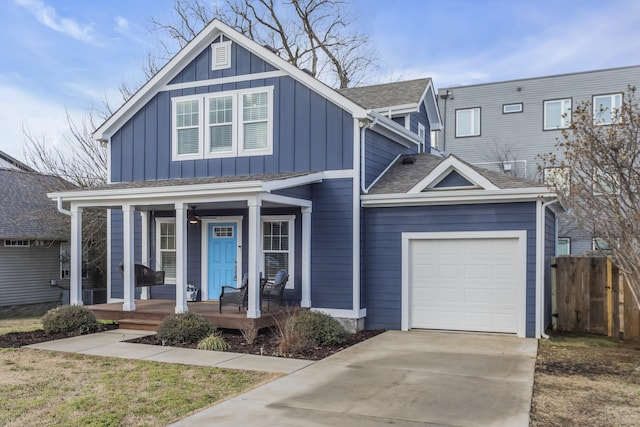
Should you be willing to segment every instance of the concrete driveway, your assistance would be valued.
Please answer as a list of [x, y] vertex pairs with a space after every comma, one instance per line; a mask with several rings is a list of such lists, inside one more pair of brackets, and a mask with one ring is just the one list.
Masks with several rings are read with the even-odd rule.
[[406, 426], [429, 425], [470, 426], [528, 426], [537, 344], [536, 340], [497, 335], [414, 331], [409, 332], [389, 331], [275, 381], [236, 397], [174, 424], [180, 426], [361, 426], [395, 425]]

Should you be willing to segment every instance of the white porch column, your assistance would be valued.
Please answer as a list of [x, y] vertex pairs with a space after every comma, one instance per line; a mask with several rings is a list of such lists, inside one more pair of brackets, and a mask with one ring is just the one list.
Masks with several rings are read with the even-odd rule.
[[[142, 250], [141, 257], [142, 263], [150, 268], [155, 269], [152, 265], [149, 264], [149, 211], [141, 211], [141, 246]], [[146, 300], [150, 299], [150, 287], [146, 286], [141, 288], [141, 299]]]
[[187, 212], [188, 206], [185, 202], [175, 203], [176, 217], [176, 299], [175, 314], [186, 313], [188, 310], [186, 299], [187, 271]]
[[130, 205], [122, 205], [123, 217], [123, 253], [124, 275], [124, 296], [123, 311], [135, 311], [135, 271], [134, 232], [135, 228], [134, 223], [134, 219], [135, 207]]
[[259, 276], [261, 265], [260, 261], [261, 247], [261, 240], [260, 233], [261, 227], [260, 216], [261, 200], [258, 198], [248, 200], [249, 220], [249, 240], [248, 273], [248, 303], [247, 318], [260, 318], [260, 295]]
[[302, 207], [302, 256], [302, 289], [301, 307], [311, 307], [311, 215], [312, 209], [309, 207]]
[[83, 253], [82, 244], [82, 208], [71, 205], [71, 217], [70, 268], [70, 305], [83, 305], [82, 296], [82, 257]]

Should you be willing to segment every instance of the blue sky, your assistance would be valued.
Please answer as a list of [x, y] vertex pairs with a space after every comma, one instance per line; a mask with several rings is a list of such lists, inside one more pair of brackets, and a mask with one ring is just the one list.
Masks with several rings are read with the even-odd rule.
[[[379, 68], [371, 75], [371, 83], [430, 76], [437, 87], [487, 82], [640, 64], [640, 2], [633, 0], [592, 1], [588, 0], [353, 0], [352, 5], [362, 31], [368, 34], [379, 57]], [[105, 98], [117, 103], [121, 81], [135, 82], [143, 79], [140, 70], [148, 52], [156, 50], [155, 35], [149, 33], [151, 16], [164, 22], [173, 18], [172, 0], [0, 0], [0, 113], [0, 150], [22, 159], [23, 136], [22, 129], [26, 126], [34, 135], [45, 135], [50, 144], [60, 144], [67, 134], [65, 111], [78, 120], [91, 105], [99, 106]]]

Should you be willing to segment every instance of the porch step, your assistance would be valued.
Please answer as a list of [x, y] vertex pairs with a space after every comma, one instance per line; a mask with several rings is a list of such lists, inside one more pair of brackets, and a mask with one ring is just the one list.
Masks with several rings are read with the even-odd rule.
[[138, 330], [157, 331], [158, 328], [162, 320], [144, 319], [125, 318], [118, 320], [119, 328], [122, 329]]

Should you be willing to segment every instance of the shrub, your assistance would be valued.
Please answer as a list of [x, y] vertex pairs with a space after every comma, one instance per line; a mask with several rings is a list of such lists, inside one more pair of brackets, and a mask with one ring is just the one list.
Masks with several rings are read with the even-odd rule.
[[342, 344], [347, 336], [347, 332], [341, 324], [334, 318], [327, 314], [313, 311], [301, 311], [296, 316], [294, 322], [294, 328], [301, 337], [310, 345], [317, 346], [321, 346]]
[[72, 306], [62, 306], [49, 310], [42, 318], [43, 329], [48, 333], [84, 334], [94, 332], [101, 328], [93, 313], [87, 308], [80, 306], [70, 305]]
[[245, 341], [248, 345], [252, 345], [255, 341], [258, 335], [258, 329], [254, 326], [253, 325], [245, 329], [241, 329], [241, 333]]
[[200, 315], [189, 313], [180, 314], [167, 316], [160, 325], [156, 334], [158, 339], [164, 342], [163, 343], [168, 345], [190, 343], [194, 343], [198, 342], [209, 335], [215, 332], [214, 326]]
[[198, 343], [197, 347], [198, 349], [216, 351], [227, 351], [230, 347], [228, 343], [227, 343], [222, 335], [218, 333], [212, 333], [212, 334], [203, 339]]

